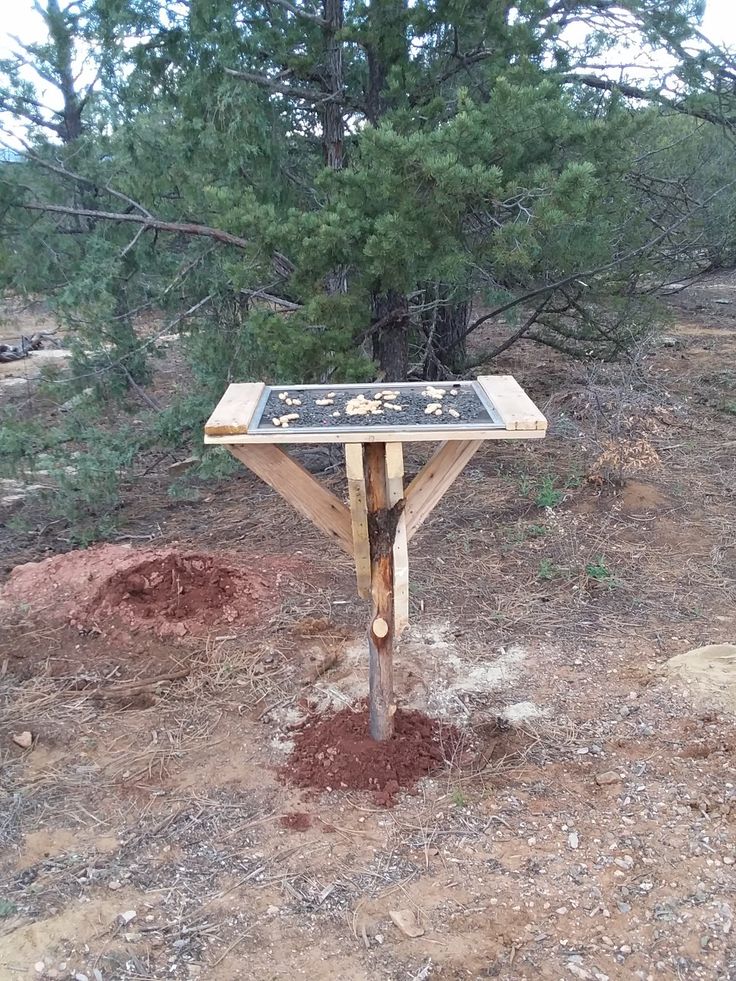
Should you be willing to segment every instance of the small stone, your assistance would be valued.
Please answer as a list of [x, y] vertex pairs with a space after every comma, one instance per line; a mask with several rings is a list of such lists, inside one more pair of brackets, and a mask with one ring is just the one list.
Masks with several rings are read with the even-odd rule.
[[579, 837], [577, 831], [572, 831], [568, 836], [568, 844], [571, 849], [577, 849], [579, 846]]
[[74, 975], [74, 981], [89, 981], [88, 977], [86, 974], [79, 972]]
[[634, 865], [634, 859], [629, 855], [625, 855], [614, 859], [614, 863], [621, 869], [628, 871], [632, 869]]
[[734, 858], [731, 856], [724, 856], [722, 860], [725, 865], [733, 865], [734, 863]]
[[418, 921], [414, 910], [408, 909], [394, 910], [390, 911], [389, 915], [392, 921], [404, 935], [411, 938], [415, 938], [423, 935], [425, 931]]
[[622, 955], [626, 956], [632, 953], [632, 947], [628, 945], [623, 945], [618, 949]]
[[126, 926], [135, 920], [137, 915], [135, 910], [129, 910], [118, 914], [117, 921], [120, 925]]
[[596, 774], [595, 781], [599, 786], [607, 786], [616, 784], [621, 782], [621, 776], [615, 771], [609, 770]]
[[115, 878], [108, 883], [108, 888], [113, 891], [119, 890], [121, 887], [121, 882]]
[[12, 741], [18, 746], [23, 749], [27, 749], [31, 748], [33, 741], [32, 733], [28, 730], [23, 731], [12, 736]]
[[380, 945], [384, 942], [384, 935], [379, 933], [374, 936], [375, 941]]
[[95, 981], [103, 981], [103, 977], [102, 973], [98, 968], [94, 968], [93, 970], [94, 978], [95, 976]]
[[40, 974], [44, 973], [45, 967], [45, 963], [42, 961], [38, 961], [34, 966], [36, 972]]

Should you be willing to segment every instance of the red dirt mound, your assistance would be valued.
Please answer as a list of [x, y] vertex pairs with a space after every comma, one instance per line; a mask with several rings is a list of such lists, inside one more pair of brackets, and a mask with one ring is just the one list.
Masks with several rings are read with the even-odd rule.
[[400, 790], [412, 791], [419, 779], [441, 771], [458, 749], [462, 736], [456, 728], [431, 719], [417, 711], [396, 710], [394, 737], [384, 742], [375, 742], [368, 734], [368, 709], [362, 706], [358, 711], [347, 708], [333, 715], [319, 717], [304, 724], [294, 737], [294, 748], [287, 763], [279, 771], [283, 779], [300, 787], [320, 789], [348, 789], [373, 791], [377, 803], [382, 806], [392, 806]]
[[259, 573], [234, 568], [209, 555], [172, 552], [150, 558], [115, 573], [104, 582], [88, 606], [87, 620], [96, 613], [115, 614], [134, 626], [149, 626], [162, 635], [183, 635], [202, 625], [237, 623], [241, 625], [253, 623], [273, 601], [273, 586]]
[[122, 604], [143, 619], [162, 618], [172, 621], [184, 620], [205, 612], [221, 612], [226, 618], [229, 606], [237, 600], [239, 578], [235, 571], [219, 565], [210, 556], [170, 554], [164, 558], [151, 559], [129, 569], [118, 572], [107, 581], [96, 597], [97, 603], [117, 607]]
[[163, 549], [138, 549], [117, 545], [101, 545], [82, 551], [73, 551], [38, 562], [16, 567], [0, 590], [0, 617], [9, 623], [27, 619], [56, 626], [71, 625], [87, 636], [117, 638], [122, 644], [126, 636], [144, 631], [161, 638], [204, 635], [210, 627], [250, 627], [267, 619], [269, 613], [278, 606], [285, 583], [292, 576], [300, 578], [306, 574], [304, 564], [292, 556], [193, 553], [171, 547]]

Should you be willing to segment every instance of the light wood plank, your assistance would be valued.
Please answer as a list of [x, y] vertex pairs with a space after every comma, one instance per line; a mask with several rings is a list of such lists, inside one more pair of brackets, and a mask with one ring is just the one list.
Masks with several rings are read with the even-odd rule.
[[297, 510], [352, 556], [353, 544], [350, 514], [346, 506], [334, 495], [321, 484], [303, 467], [280, 448], [272, 446], [228, 446], [231, 453], [277, 492]]
[[367, 517], [366, 494], [363, 457], [363, 448], [361, 444], [345, 444], [345, 453], [352, 531], [353, 551], [355, 563], [358, 593], [363, 598], [371, 598], [371, 564]]
[[442, 444], [419, 473], [409, 485], [406, 491], [406, 506], [405, 513], [408, 540], [411, 540], [418, 529], [424, 522], [460, 473], [482, 444], [482, 440], [476, 439], [463, 442], [446, 442]]
[[510, 430], [501, 428], [484, 430], [456, 430], [428, 428], [411, 431], [378, 432], [374, 429], [366, 430], [356, 427], [348, 431], [337, 432], [328, 430], [317, 433], [301, 433], [292, 427], [284, 431], [274, 428], [274, 432], [260, 432], [216, 437], [205, 435], [204, 443], [208, 445], [253, 445], [286, 444], [296, 445], [311, 444], [367, 444], [391, 442], [458, 442], [484, 440], [523, 440], [544, 438], [547, 430]]
[[547, 420], [514, 378], [509, 375], [499, 375], [497, 376], [479, 376], [477, 380], [496, 408], [507, 430], [516, 431], [547, 431]]
[[[409, 569], [406, 515], [402, 513], [397, 526], [393, 549], [394, 565], [394, 624], [395, 634], [398, 639], [409, 623]], [[391, 508], [404, 498], [404, 487], [403, 483], [404, 473], [403, 448], [400, 442], [386, 443], [386, 475], [388, 504]]]
[[265, 389], [263, 381], [255, 383], [238, 383], [230, 384], [205, 426], [205, 435], [211, 437], [220, 437], [246, 434], [257, 406]]

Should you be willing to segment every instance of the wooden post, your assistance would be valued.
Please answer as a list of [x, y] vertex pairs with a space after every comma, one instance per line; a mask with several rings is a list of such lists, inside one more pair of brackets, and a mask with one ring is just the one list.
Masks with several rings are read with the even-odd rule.
[[[395, 639], [399, 640], [409, 621], [409, 570], [406, 516], [403, 512], [398, 519], [393, 547], [394, 563], [394, 623]], [[403, 447], [401, 443], [386, 443], [386, 477], [388, 500], [388, 506], [392, 507], [405, 499], [403, 480], [404, 476]]]
[[394, 545], [397, 529], [404, 507], [403, 498], [390, 508], [386, 464], [386, 448], [384, 443], [373, 443], [364, 445], [364, 461], [371, 567], [371, 591], [372, 607], [368, 633], [369, 657], [369, 725], [371, 738], [381, 741], [392, 737], [395, 708], [393, 686], [393, 644], [395, 633], [394, 590]]

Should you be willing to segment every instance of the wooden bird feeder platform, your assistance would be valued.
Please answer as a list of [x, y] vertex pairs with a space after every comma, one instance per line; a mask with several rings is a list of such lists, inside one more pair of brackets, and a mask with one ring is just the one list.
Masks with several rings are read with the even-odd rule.
[[[370, 732], [375, 740], [392, 736], [395, 707], [393, 688], [393, 646], [409, 622], [408, 543], [485, 440], [543, 439], [548, 422], [512, 376], [481, 376], [476, 381], [431, 383], [267, 386], [263, 383], [231, 384], [205, 426], [205, 443], [223, 446], [354, 559], [359, 594], [372, 602], [368, 633]], [[344, 444], [349, 497], [349, 507], [281, 448], [281, 444]], [[438, 441], [439, 447], [415, 478], [404, 488], [403, 442]]]

